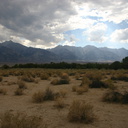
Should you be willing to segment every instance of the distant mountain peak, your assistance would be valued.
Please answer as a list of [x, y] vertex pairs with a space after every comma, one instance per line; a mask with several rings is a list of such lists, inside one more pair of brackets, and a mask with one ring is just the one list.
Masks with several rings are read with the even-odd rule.
[[115, 61], [119, 61], [123, 59], [124, 57], [128, 56], [128, 50], [124, 48], [116, 49], [107, 48], [107, 47], [98, 48], [94, 46], [90, 45], [88, 45], [84, 47], [79, 47], [64, 45], [66, 46], [59, 45], [56, 47], [51, 49], [47, 49], [47, 50], [37, 48], [27, 47], [19, 43], [16, 43], [10, 40], [11, 41], [6, 41], [2, 43], [0, 43], [0, 62], [2, 63], [6, 62], [15, 63], [30, 63], [28, 62], [36, 63], [55, 62], [65, 61], [66, 62], [107, 62], [111, 61], [111, 62]]

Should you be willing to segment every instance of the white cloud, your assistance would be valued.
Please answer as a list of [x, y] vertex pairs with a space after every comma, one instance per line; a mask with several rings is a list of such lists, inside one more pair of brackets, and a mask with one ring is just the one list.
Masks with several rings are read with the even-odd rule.
[[60, 44], [64, 46], [65, 45], [71, 46], [75, 46], [75, 45], [78, 40], [75, 36], [76, 35], [70, 34], [72, 35], [65, 35], [66, 37], [63, 42], [63, 43]]
[[128, 43], [128, 28], [124, 29], [119, 29], [114, 31], [111, 36], [111, 41], [114, 42], [127, 43]]
[[127, 0], [104, 0], [106, 1], [100, 0], [84, 0], [78, 1], [80, 0], [74, 0], [78, 3], [77, 4], [79, 3], [79, 7], [83, 9], [81, 10], [77, 9], [78, 13], [85, 16], [91, 16], [102, 17], [102, 21], [111, 21], [118, 24], [119, 23], [123, 21], [123, 20], [127, 20], [128, 18], [128, 4]]
[[[128, 19], [128, 14], [127, 16], [128, 8], [128, 2], [125, 0], [104, 0], [106, 1], [100, 0], [45, 0], [23, 0], [19, 1], [15, 0], [3, 0], [0, 5], [0, 41], [7, 40], [9, 40], [11, 36], [12, 38], [13, 36], [13, 40], [18, 42], [27, 46], [39, 47], [44, 48], [49, 47], [53, 47], [64, 40], [64, 36], [63, 33], [70, 30], [81, 29], [89, 29], [87, 33], [88, 36], [90, 41], [103, 42], [107, 39], [105, 32], [107, 28], [105, 25], [98, 23], [100, 21], [111, 21], [118, 24], [124, 20]], [[99, 19], [93, 19], [89, 18], [89, 16], [100, 17]], [[74, 42], [70, 41], [68, 42], [67, 40], [67, 44], [71, 44], [74, 45]], [[93, 24], [98, 24], [96, 25]]]
[[93, 26], [89, 29], [83, 33], [86, 37], [87, 36], [89, 41], [102, 43], [103, 42], [107, 40], [106, 34], [105, 33], [107, 29], [107, 25], [102, 23], [97, 23], [97, 24]]

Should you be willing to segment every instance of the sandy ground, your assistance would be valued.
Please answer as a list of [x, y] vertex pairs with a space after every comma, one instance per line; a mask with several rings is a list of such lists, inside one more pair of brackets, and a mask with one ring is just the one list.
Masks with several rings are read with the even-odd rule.
[[[30, 83], [26, 82], [28, 88], [24, 91], [24, 95], [18, 96], [14, 96], [14, 92], [18, 87], [17, 83], [18, 77], [16, 76], [11, 76], [7, 77], [3, 77], [3, 81], [1, 82], [0, 83], [0, 88], [4, 88], [7, 89], [7, 94], [5, 95], [0, 94], [0, 113], [2, 113], [8, 110], [14, 112], [18, 111], [27, 113], [29, 115], [35, 115], [42, 116], [44, 121], [48, 126], [48, 128], [128, 128], [128, 105], [110, 103], [106, 103], [101, 101], [103, 94], [108, 90], [106, 89], [89, 89], [89, 91], [81, 95], [76, 94], [76, 92], [72, 92], [72, 86], [77, 85], [75, 86], [79, 86], [81, 82], [81, 80], [77, 80], [72, 76], [70, 76], [71, 82], [70, 80], [70, 84], [62, 85], [58, 85], [54, 86], [50, 84], [52, 78], [49, 80], [41, 80], [40, 79], [38, 83]], [[76, 99], [80, 100], [84, 100], [85, 102], [90, 104], [94, 106], [93, 110], [94, 110], [95, 115], [97, 116], [97, 120], [94, 121], [94, 123], [90, 124], [73, 123], [69, 122], [67, 117], [69, 110], [69, 108], [73, 100], [77, 100]], [[43, 90], [44, 90], [48, 87], [49, 87], [55, 92], [59, 92], [60, 90], [64, 90], [68, 93], [64, 99], [66, 106], [66, 107], [60, 110], [54, 107], [55, 101], [46, 101], [42, 103], [33, 103], [32, 100], [32, 95], [36, 92]], [[120, 89], [128, 89], [128, 82], [125, 82], [119, 81], [114, 84]]]

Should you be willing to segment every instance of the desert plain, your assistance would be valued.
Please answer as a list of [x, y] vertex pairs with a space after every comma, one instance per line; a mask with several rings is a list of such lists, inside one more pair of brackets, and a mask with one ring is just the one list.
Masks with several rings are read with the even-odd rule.
[[[103, 98], [106, 93], [110, 91], [117, 91], [123, 94], [128, 92], [128, 80], [127, 82], [128, 74], [128, 70], [112, 70], [82, 69], [79, 70], [73, 69], [18, 69], [0, 69], [0, 76], [1, 80], [0, 85], [0, 116], [4, 115], [7, 111], [14, 114], [18, 112], [27, 114], [27, 116], [32, 116], [32, 115], [36, 116], [41, 117], [42, 121], [41, 122], [41, 127], [54, 128], [128, 128], [128, 103], [108, 102], [103, 102]], [[91, 105], [94, 116], [94, 121], [88, 123], [77, 121], [70, 121], [68, 115], [69, 117], [69, 112], [71, 108], [72, 103], [76, 100]], [[50, 89], [54, 93], [56, 98], [54, 98], [51, 100], [42, 100], [34, 97], [36, 94], [47, 91], [45, 90]], [[110, 88], [108, 87], [93, 88], [89, 87], [90, 82], [94, 79], [99, 79], [103, 82], [107, 82], [107, 84], [111, 84]], [[68, 82], [56, 83], [57, 80], [63, 79], [68, 77]], [[127, 79], [120, 79], [120, 77], [123, 78], [125, 77]], [[86, 86], [85, 90], [81, 87]], [[5, 128], [1, 125], [0, 126], [1, 128]], [[0, 119], [0, 124], [2, 121]]]

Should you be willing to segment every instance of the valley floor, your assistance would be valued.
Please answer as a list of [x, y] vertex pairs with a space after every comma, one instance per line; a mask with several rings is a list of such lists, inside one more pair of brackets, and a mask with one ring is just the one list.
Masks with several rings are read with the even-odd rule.
[[[52, 70], [34, 69], [35, 74], [31, 71], [31, 69], [18, 69], [14, 70], [1, 70], [0, 75], [2, 77], [2, 81], [0, 83], [0, 89], [2, 89], [6, 90], [6, 94], [5, 95], [1, 93], [0, 94], [0, 113], [5, 113], [3, 112], [9, 111], [13, 113], [18, 112], [23, 112], [27, 114], [28, 115], [32, 115], [41, 116], [43, 119], [43, 123], [47, 124], [47, 128], [128, 128], [128, 104], [112, 103], [103, 102], [102, 99], [103, 95], [110, 89], [100, 88], [89, 88], [89, 90], [88, 91], [78, 95], [77, 92], [72, 91], [73, 86], [78, 86], [81, 84], [84, 74], [88, 74], [90, 71], [88, 70]], [[70, 106], [74, 100], [81, 100], [93, 106], [93, 110], [95, 115], [96, 115], [96, 119], [93, 123], [89, 124], [77, 123], [69, 122], [68, 118], [67, 117], [69, 110]], [[49, 87], [53, 92], [64, 92], [65, 94], [62, 98], [65, 104], [64, 108], [60, 108], [55, 107], [56, 100], [50, 101], [45, 101], [41, 103], [34, 103], [32, 98], [34, 93], [38, 92], [39, 91], [43, 91]], [[15, 95], [15, 93], [14, 93], [18, 87], [17, 81], [22, 78], [21, 77], [22, 72], [31, 74], [33, 73], [33, 78], [37, 80], [34, 82], [25, 82], [27, 88], [23, 90], [23, 95]], [[69, 74], [70, 82], [69, 84], [57, 85], [52, 85], [51, 82], [53, 79], [58, 78], [62, 71], [63, 74], [65, 72]], [[98, 74], [97, 73], [97, 72], [102, 74], [103, 80], [108, 79], [114, 74], [114, 75], [120, 73], [121, 71], [110, 71], [100, 70], [102, 71], [95, 70], [91, 70], [91, 72]], [[128, 91], [128, 82], [124, 81], [116, 80], [113, 83], [117, 88], [120, 91]], [[48, 79], [46, 80], [42, 80], [39, 74], [42, 73], [46, 73], [47, 71], [50, 75]], [[124, 73], [128, 76], [128, 71], [122, 71]], [[76, 79], [76, 75], [80, 77]]]

